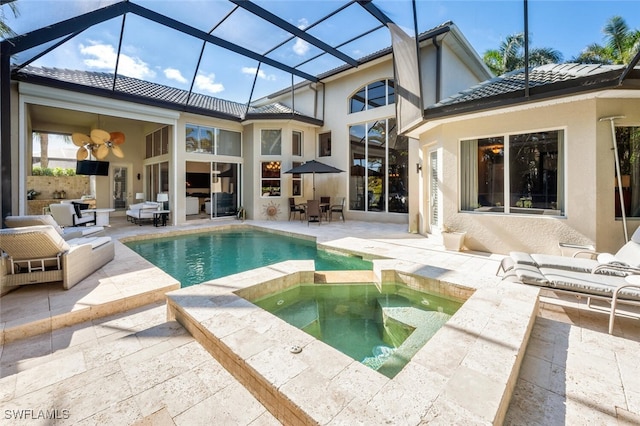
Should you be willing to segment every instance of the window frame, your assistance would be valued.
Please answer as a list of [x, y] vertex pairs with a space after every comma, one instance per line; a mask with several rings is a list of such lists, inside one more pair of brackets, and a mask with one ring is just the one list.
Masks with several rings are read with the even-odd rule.
[[[242, 132], [225, 128], [215, 127], [191, 123], [186, 123], [184, 128], [185, 132], [185, 144], [184, 151], [188, 154], [199, 154], [225, 156], [229, 157], [242, 158], [243, 154], [242, 143]], [[220, 133], [222, 132], [232, 133], [238, 135], [238, 154], [230, 153], [221, 153], [220, 144]], [[203, 149], [202, 147], [200, 135], [209, 131], [212, 137], [209, 150]], [[198, 138], [196, 142], [197, 146], [190, 150], [189, 149], [188, 139], [189, 129], [195, 130], [198, 135]]]
[[[324, 132], [318, 135], [318, 157], [330, 157], [332, 154], [332, 131]], [[325, 143], [327, 147], [323, 146], [323, 137], [327, 136], [328, 134], [328, 138], [326, 138]]]
[[[303, 179], [303, 175], [299, 173], [293, 173], [291, 181], [291, 197], [303, 197], [304, 193]], [[304, 163], [301, 161], [292, 161], [292, 168], [298, 167]], [[295, 191], [297, 187], [300, 191]]]
[[[556, 217], [567, 217], [566, 197], [567, 191], [567, 149], [568, 143], [566, 126], [558, 127], [512, 132], [498, 133], [477, 137], [471, 136], [458, 139], [458, 158], [457, 162], [459, 187], [457, 200], [459, 213], [488, 214], [499, 214], [520, 215], [528, 217], [536, 217], [542, 215]], [[512, 138], [518, 136], [539, 134], [545, 132], [557, 132], [558, 152], [556, 162], [556, 177], [557, 183], [556, 208], [545, 208], [526, 206], [524, 199], [522, 207], [511, 203], [512, 197], [511, 182], [513, 177], [511, 168]], [[479, 206], [469, 209], [463, 209], [465, 195], [463, 170], [468, 167], [468, 161], [463, 158], [463, 143], [467, 142], [485, 140], [502, 139], [503, 145], [502, 149], [503, 155], [503, 186], [502, 190], [503, 194], [502, 201], [494, 206]], [[475, 192], [478, 192], [479, 186], [477, 182]], [[557, 212], [557, 214], [545, 213], [548, 212]]]
[[[260, 197], [265, 198], [282, 197], [282, 162], [279, 160], [260, 160]], [[270, 171], [268, 165], [273, 165], [278, 167]], [[265, 176], [265, 173], [273, 173], [274, 176]], [[268, 194], [264, 189], [267, 187], [271, 188]], [[273, 182], [278, 182], [275, 186], [271, 184]], [[273, 191], [274, 188], [278, 188], [276, 192]], [[271, 182], [268, 184], [265, 182]], [[277, 176], [274, 175], [277, 173]]]
[[[282, 156], [282, 128], [267, 128], [265, 129], [260, 129], [260, 155], [265, 156]], [[279, 138], [275, 141], [273, 141], [278, 143], [274, 144], [274, 148], [270, 149], [269, 148], [269, 152], [265, 152], [264, 147], [265, 149], [265, 132], [275, 132], [279, 133]]]
[[[301, 157], [303, 156], [304, 136], [304, 132], [297, 130], [292, 130], [291, 135], [291, 142], [292, 156]], [[299, 135], [297, 142], [296, 141], [296, 135]]]
[[[367, 111], [386, 106], [391, 105], [395, 103], [395, 78], [385, 77], [370, 82], [360, 87], [349, 95], [348, 100], [348, 114], [352, 114]], [[372, 107], [370, 93], [375, 89], [381, 90], [384, 94], [384, 103], [373, 106]], [[383, 83], [383, 87], [372, 87], [380, 83]], [[354, 108], [354, 102], [361, 106], [357, 108]]]

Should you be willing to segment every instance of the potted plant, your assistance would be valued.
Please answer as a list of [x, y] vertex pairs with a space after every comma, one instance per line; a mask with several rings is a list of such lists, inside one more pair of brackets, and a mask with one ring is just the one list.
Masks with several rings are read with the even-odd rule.
[[461, 251], [464, 245], [464, 240], [466, 235], [466, 231], [457, 231], [450, 226], [444, 225], [441, 233], [443, 241], [443, 244], [446, 250]]

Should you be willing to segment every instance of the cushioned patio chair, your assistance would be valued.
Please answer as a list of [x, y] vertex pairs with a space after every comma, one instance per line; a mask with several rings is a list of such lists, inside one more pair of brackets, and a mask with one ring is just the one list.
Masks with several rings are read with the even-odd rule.
[[10, 228], [15, 228], [19, 227], [45, 225], [50, 225], [66, 240], [82, 237], [94, 237], [104, 235], [104, 226], [68, 227], [62, 228], [51, 215], [24, 215], [20, 216], [7, 216], [5, 219], [5, 225]]
[[160, 210], [161, 203], [155, 202], [144, 202], [130, 205], [126, 212], [127, 220], [135, 224], [141, 225], [143, 221], [153, 221], [154, 217], [154, 211]]
[[65, 241], [53, 227], [49, 225], [10, 228], [0, 229], [0, 260], [5, 264], [3, 269], [6, 275], [1, 277], [2, 287], [1, 292], [23, 285], [61, 281], [64, 289], [69, 289], [114, 258], [114, 244], [110, 237], [83, 237]]
[[79, 204], [65, 203], [49, 204], [49, 208], [54, 219], [62, 227], [69, 227], [84, 226], [92, 224], [96, 226], [96, 215], [95, 211], [91, 212], [85, 211], [83, 212]]

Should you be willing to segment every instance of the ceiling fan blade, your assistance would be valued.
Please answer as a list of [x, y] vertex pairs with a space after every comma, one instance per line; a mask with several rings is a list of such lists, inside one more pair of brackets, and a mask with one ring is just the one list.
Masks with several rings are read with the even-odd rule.
[[124, 133], [120, 132], [111, 132], [110, 135], [110, 139], [114, 146], [115, 145], [120, 145], [124, 143], [125, 141], [125, 137]]
[[84, 160], [88, 157], [88, 153], [87, 149], [84, 148], [84, 146], [80, 146], [76, 154], [76, 157], [78, 161], [80, 161]]
[[119, 158], [124, 158], [124, 154], [120, 146], [115, 145], [113, 146], [112, 147], [112, 151], [115, 156]]
[[73, 133], [72, 136], [72, 141], [74, 145], [81, 147], [90, 142], [91, 140], [89, 136], [85, 134], [79, 133]]
[[96, 158], [101, 159], [105, 158], [108, 154], [109, 153], [109, 149], [106, 145], [102, 144], [101, 145], [100, 144], [95, 152], [95, 154]]
[[107, 132], [103, 130], [99, 129], [95, 129], [91, 131], [91, 139], [94, 143], [99, 144], [103, 144], [109, 141], [110, 139], [110, 134]]

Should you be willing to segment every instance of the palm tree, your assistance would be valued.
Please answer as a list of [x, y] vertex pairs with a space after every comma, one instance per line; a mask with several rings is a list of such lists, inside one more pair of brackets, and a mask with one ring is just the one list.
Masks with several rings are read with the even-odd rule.
[[[17, 34], [6, 24], [5, 20], [4, 9], [0, 9], [0, 37], [3, 38], [9, 36], [14, 36]], [[17, 6], [16, 0], [11, 0], [8, 4], [10, 9], [15, 17], [19, 16], [19, 12]], [[1, 2], [4, 3], [6, 2]]]
[[[486, 51], [483, 56], [483, 60], [488, 67], [495, 75], [499, 75], [521, 68], [525, 67], [524, 48], [524, 33], [518, 33], [509, 36], [503, 41], [498, 49], [491, 49]], [[552, 63], [558, 63], [562, 61], [562, 54], [558, 51], [552, 48], [543, 48], [529, 49], [529, 66], [537, 66]]]
[[640, 30], [631, 30], [628, 26], [623, 18], [619, 16], [613, 16], [607, 22], [602, 30], [604, 37], [605, 45], [603, 46], [596, 43], [590, 45], [585, 48], [578, 57], [574, 58], [572, 61], [584, 63], [615, 64], [628, 64], [640, 47]]

